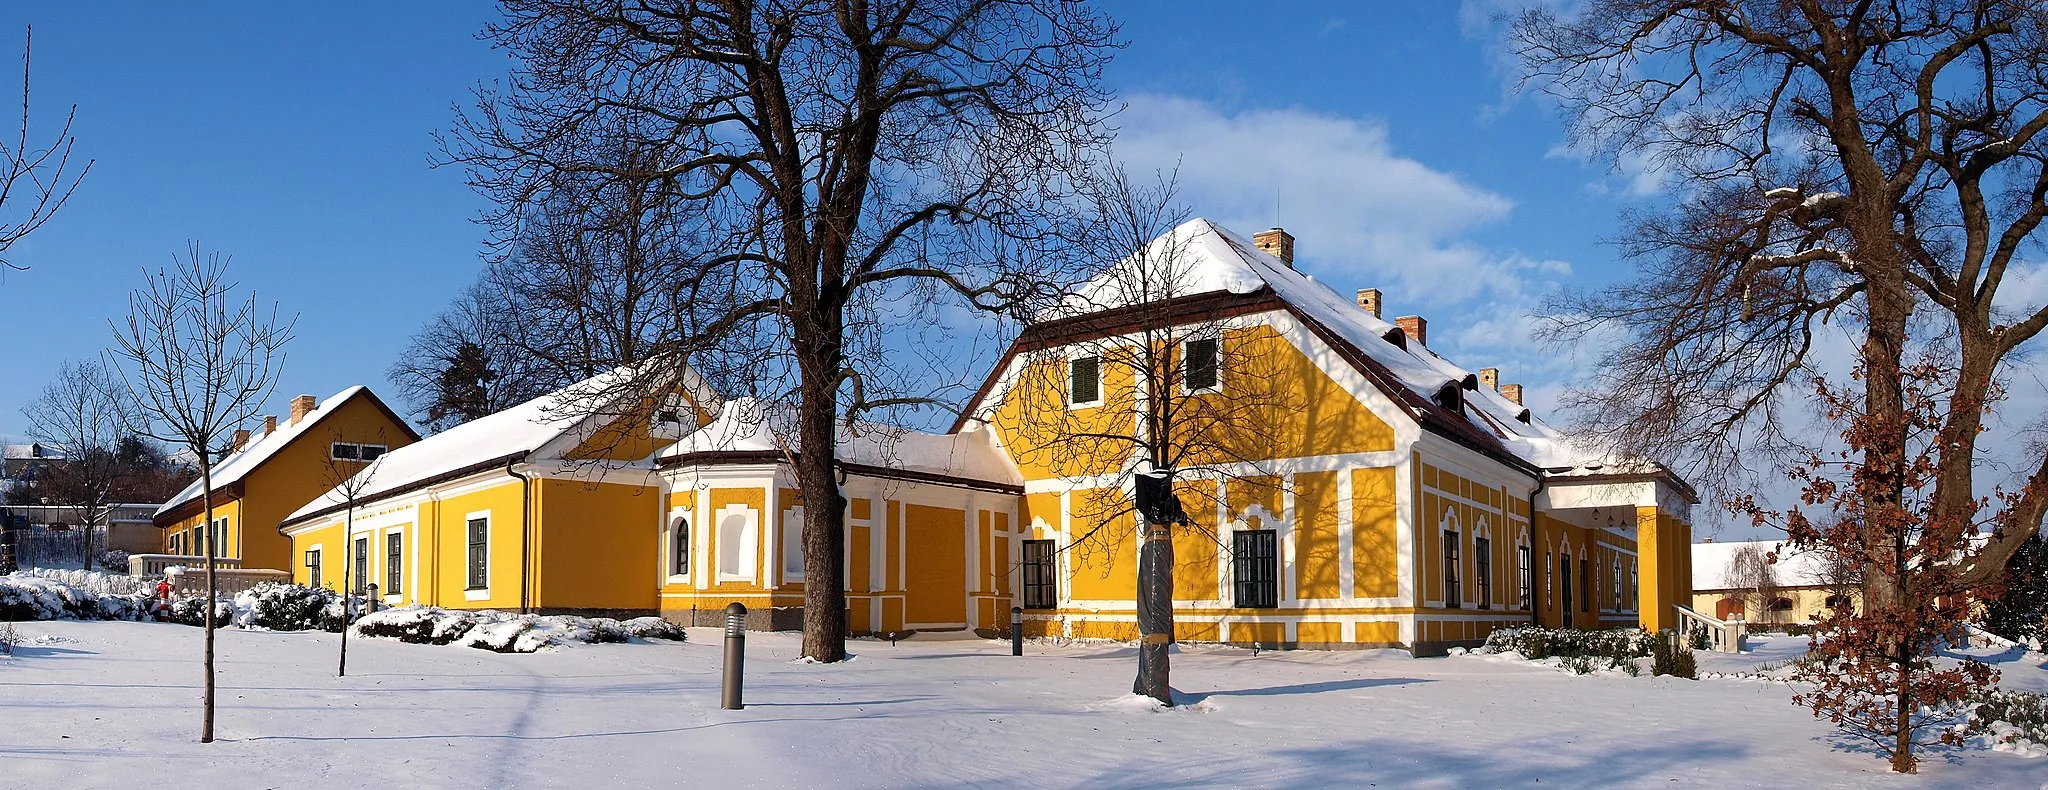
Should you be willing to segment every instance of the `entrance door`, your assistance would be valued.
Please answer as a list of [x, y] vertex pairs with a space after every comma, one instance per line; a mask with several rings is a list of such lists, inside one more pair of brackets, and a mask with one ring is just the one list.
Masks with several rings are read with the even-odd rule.
[[1562, 626], [1568, 629], [1574, 627], [1573, 610], [1573, 598], [1572, 565], [1571, 557], [1568, 553], [1561, 556], [1558, 575], [1561, 581], [1561, 597], [1560, 606], [1562, 614]]

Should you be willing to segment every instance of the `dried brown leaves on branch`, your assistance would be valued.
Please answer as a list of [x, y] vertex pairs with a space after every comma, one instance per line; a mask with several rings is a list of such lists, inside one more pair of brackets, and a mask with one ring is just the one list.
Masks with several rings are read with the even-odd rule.
[[[1986, 448], [2020, 444], [2010, 431], [1985, 419], [2015, 360], [2048, 324], [2048, 305], [2018, 304], [2009, 282], [2040, 247], [2048, 190], [2048, 6], [2017, 0], [1901, 0], [1897, 2], [1592, 0], [1565, 14], [1537, 8], [1514, 19], [1510, 36], [1530, 89], [1556, 99], [1568, 115], [1574, 144], [1610, 160], [1646, 163], [1670, 188], [1672, 207], [1632, 216], [1621, 248], [1642, 267], [1627, 283], [1561, 301], [1554, 337], [1600, 348], [1599, 377], [1574, 398], [1588, 424], [1626, 448], [1671, 459], [1726, 494], [1775, 467], [1800, 464], [1841, 430], [1852, 435], [1856, 482], [1823, 493], [1857, 498], [1857, 517], [1841, 522], [1873, 556], [1861, 564], [1867, 622], [1888, 622], [1888, 661], [1933, 639], [1941, 618], [1912, 612], [1920, 585], [1968, 593], [1994, 583], [2012, 552], [2038, 530], [2048, 503], [2048, 455], [2029, 449], [2008, 489], [1982, 512]], [[1821, 372], [1860, 372], [1842, 392], [1845, 408], [1813, 433], [1803, 411]], [[1903, 558], [1924, 530], [1942, 544], [1973, 523], [1984, 533], [1948, 552]], [[1911, 770], [1910, 738], [1898, 736], [1893, 766]], [[1930, 353], [1941, 361], [1916, 382], [1918, 360]], [[1854, 346], [1845, 359], [1817, 351], [1831, 343]], [[1914, 691], [1901, 685], [1892, 697], [1909, 702]], [[1810, 534], [1794, 543], [1835, 543]]]
[[[519, 62], [502, 88], [485, 89], [446, 142], [447, 160], [467, 167], [474, 186], [498, 204], [490, 220], [500, 243], [602, 255], [596, 278], [570, 288], [653, 298], [651, 340], [636, 354], [627, 390], [602, 399], [653, 398], [687, 365], [730, 396], [750, 395], [791, 408], [798, 449], [791, 466], [805, 507], [805, 656], [830, 662], [844, 658], [843, 499], [834, 480], [835, 422], [873, 410], [932, 403], [928, 376], [897, 368], [917, 358], [890, 340], [936, 320], [940, 305], [1002, 313], [1051, 292], [1060, 281], [1064, 202], [1105, 138], [1098, 121], [1108, 102], [1098, 83], [1116, 31], [1094, 8], [1060, 0], [661, 0], [627, 3], [598, 0], [512, 0], [485, 35]], [[627, 263], [654, 275], [647, 291], [603, 291], [628, 281]]]

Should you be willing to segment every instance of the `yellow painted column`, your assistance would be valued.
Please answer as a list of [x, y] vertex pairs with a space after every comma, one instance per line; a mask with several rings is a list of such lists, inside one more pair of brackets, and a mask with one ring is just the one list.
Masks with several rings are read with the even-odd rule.
[[1660, 528], [1658, 509], [1653, 506], [1638, 506], [1637, 511], [1637, 548], [1639, 560], [1639, 595], [1638, 606], [1640, 627], [1653, 631], [1675, 627], [1676, 613], [1671, 609], [1675, 599], [1670, 598], [1672, 578], [1678, 570], [1672, 561], [1671, 540], [1678, 536]]

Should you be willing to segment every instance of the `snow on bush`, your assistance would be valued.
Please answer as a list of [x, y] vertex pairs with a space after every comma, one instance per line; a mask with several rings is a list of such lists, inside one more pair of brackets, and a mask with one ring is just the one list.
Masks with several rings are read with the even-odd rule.
[[624, 642], [630, 638], [684, 640], [683, 629], [657, 617], [643, 617], [625, 621], [562, 615], [521, 615], [490, 610], [468, 611], [412, 606], [382, 611], [362, 617], [352, 628], [351, 633], [362, 637], [395, 639], [413, 643], [443, 645], [456, 644], [503, 653], [532, 653], [544, 647], [567, 644]]
[[141, 591], [135, 581], [126, 576], [74, 570], [34, 569], [0, 577], [0, 621], [17, 621], [67, 619], [132, 620], [143, 619], [148, 613], [152, 596], [149, 592]]
[[1994, 690], [1972, 706], [1968, 719], [1958, 726], [1962, 734], [1990, 749], [2029, 758], [2048, 757], [2048, 696], [2014, 691]]
[[276, 631], [324, 630], [338, 633], [341, 626], [340, 596], [330, 590], [293, 584], [267, 582], [255, 585], [234, 597], [233, 625], [244, 628], [258, 628]]

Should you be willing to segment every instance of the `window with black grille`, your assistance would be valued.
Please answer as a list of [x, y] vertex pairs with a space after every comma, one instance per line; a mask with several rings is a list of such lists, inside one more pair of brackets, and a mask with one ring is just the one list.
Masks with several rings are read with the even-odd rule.
[[1057, 607], [1057, 591], [1055, 559], [1055, 541], [1048, 539], [1024, 540], [1021, 545], [1023, 609], [1052, 609]]
[[1185, 363], [1185, 388], [1190, 391], [1211, 390], [1217, 386], [1219, 377], [1219, 349], [1218, 340], [1214, 338], [1204, 338], [1186, 341], [1184, 355]]
[[1582, 556], [1580, 560], [1580, 611], [1589, 612], [1594, 590], [1590, 573], [1590, 561]]
[[396, 595], [401, 594], [403, 561], [403, 540], [402, 533], [395, 532], [387, 534], [386, 571], [386, 586], [380, 592], [385, 595]]
[[354, 540], [354, 573], [352, 581], [352, 591], [359, 595], [365, 593], [367, 581], [366, 576], [369, 553], [369, 537], [359, 537]]
[[1492, 598], [1492, 584], [1490, 539], [1485, 537], [1476, 537], [1474, 543], [1475, 566], [1478, 598], [1477, 605], [1480, 609], [1489, 609]]
[[1279, 568], [1276, 531], [1268, 529], [1237, 531], [1233, 533], [1233, 559], [1235, 606], [1249, 608], [1277, 608], [1279, 587]]
[[1526, 544], [1518, 547], [1518, 564], [1521, 608], [1528, 609], [1533, 607], [1534, 581], [1532, 548]]
[[1457, 608], [1461, 606], [1461, 588], [1459, 574], [1459, 547], [1460, 537], [1457, 531], [1446, 530], [1442, 532], [1443, 544], [1444, 595], [1445, 605], [1450, 608]]

